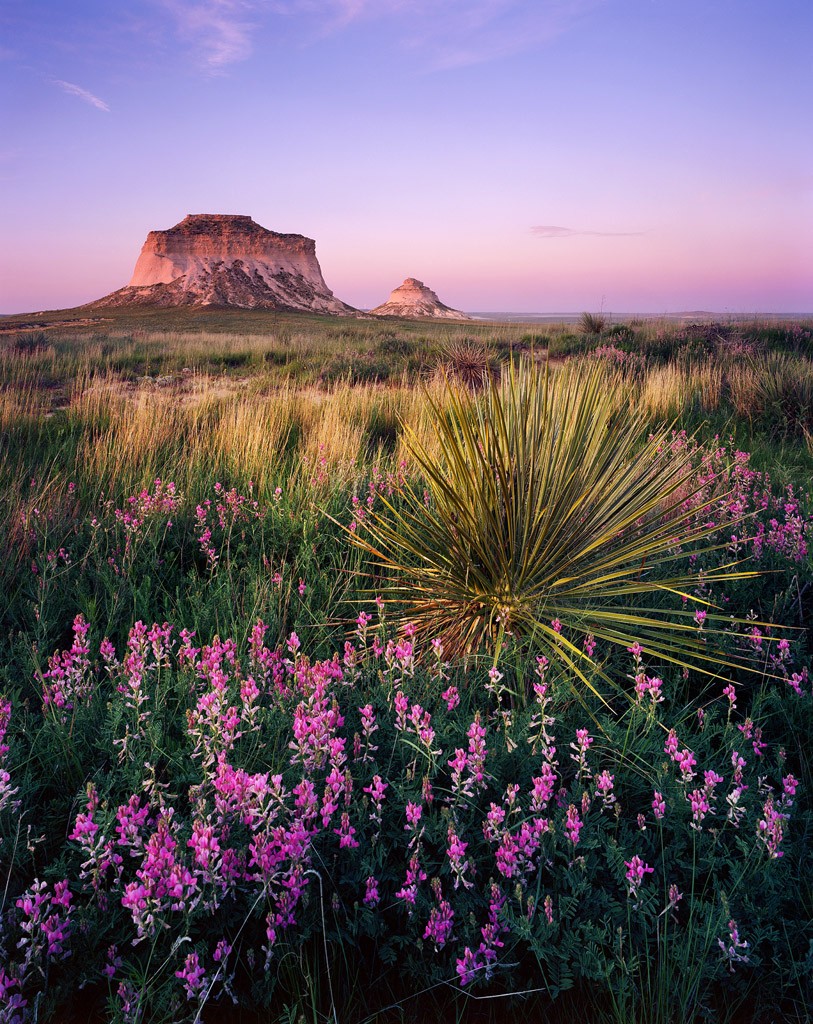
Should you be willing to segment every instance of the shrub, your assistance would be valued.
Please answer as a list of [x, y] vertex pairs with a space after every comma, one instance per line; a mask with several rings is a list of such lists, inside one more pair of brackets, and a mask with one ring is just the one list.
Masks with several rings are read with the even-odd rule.
[[606, 328], [607, 320], [605, 316], [598, 314], [592, 314], [588, 312], [583, 312], [578, 319], [578, 323], [579, 331], [584, 335], [601, 335]]
[[445, 375], [469, 388], [476, 390], [482, 388], [491, 380], [499, 379], [500, 373], [499, 363], [495, 362], [489, 347], [481, 340], [469, 338], [452, 340], [444, 346], [441, 357], [440, 368]]
[[[683, 663], [688, 658], [715, 663], [712, 653], [695, 643], [689, 611], [667, 611], [658, 599], [670, 594], [685, 595], [699, 583], [696, 573], [684, 570], [670, 577], [665, 570], [683, 548], [694, 548], [709, 537], [709, 526], [689, 521], [685, 502], [695, 489], [692, 459], [675, 457], [666, 430], [646, 438], [641, 415], [631, 409], [622, 378], [595, 364], [554, 374], [523, 364], [478, 397], [449, 383], [442, 402], [426, 396], [434, 416], [440, 458], [406, 429], [411, 455], [427, 485], [404, 484], [396, 501], [384, 500], [352, 535], [354, 543], [366, 552], [377, 571], [386, 573], [391, 601], [399, 603], [401, 620], [413, 622], [422, 638], [440, 636], [446, 650], [457, 657], [485, 647], [497, 652], [506, 638], [530, 639], [586, 681], [583, 666], [595, 669], [583, 647], [563, 638], [562, 625], [568, 635], [603, 639], [626, 647], [638, 636], [663, 657]], [[742, 574], [723, 565], [706, 576], [706, 584]]]
[[[633, 328], [625, 324], [616, 324], [607, 329], [607, 336], [611, 338], [615, 341], [627, 343], [632, 342], [635, 336]], [[591, 333], [602, 333], [600, 332], [588, 332]]]

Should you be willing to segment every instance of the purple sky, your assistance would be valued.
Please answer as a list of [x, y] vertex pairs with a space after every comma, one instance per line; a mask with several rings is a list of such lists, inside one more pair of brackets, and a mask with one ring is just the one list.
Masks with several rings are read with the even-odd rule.
[[326, 281], [337, 296], [356, 307], [376, 306], [408, 275], [424, 280], [448, 304], [465, 310], [659, 312], [698, 308], [726, 313], [813, 312], [813, 61], [813, 4], [808, 0], [134, 0], [125, 5], [102, 0], [1, 0], [0, 16], [0, 313], [67, 307], [92, 300], [127, 283], [148, 230], [173, 226], [188, 213], [244, 213], [273, 230], [313, 236]]

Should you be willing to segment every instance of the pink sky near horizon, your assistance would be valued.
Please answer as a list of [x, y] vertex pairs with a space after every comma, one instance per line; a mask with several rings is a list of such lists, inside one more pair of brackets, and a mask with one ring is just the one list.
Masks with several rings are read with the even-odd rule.
[[38, 311], [84, 304], [127, 283], [148, 230], [171, 227], [190, 212], [245, 213], [272, 230], [313, 236], [326, 282], [338, 297], [361, 309], [379, 304], [408, 275], [425, 281], [447, 304], [469, 311], [563, 312], [583, 309], [649, 313], [696, 309], [735, 313], [813, 313], [813, 133], [807, 131], [813, 76], [805, 42], [813, 33], [813, 7], [800, 0], [691, 0], [679, 5], [661, 0], [328, 0], [138, 0], [124, 13], [99, 0], [85, 0], [77, 10], [53, 0], [8, 0], [0, 12], [0, 106], [5, 126], [0, 147], [0, 313]]

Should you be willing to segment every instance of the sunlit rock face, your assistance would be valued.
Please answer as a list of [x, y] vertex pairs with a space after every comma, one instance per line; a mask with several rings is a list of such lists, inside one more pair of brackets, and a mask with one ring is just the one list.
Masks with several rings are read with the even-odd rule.
[[348, 314], [356, 311], [335, 297], [325, 283], [315, 252], [315, 240], [296, 234], [283, 234], [268, 230], [245, 215], [197, 214], [188, 216], [171, 229], [152, 231], [148, 234], [129, 284], [99, 301], [96, 305], [212, 306]]
[[387, 302], [370, 311], [376, 315], [410, 318], [417, 317], [427, 317], [463, 320], [470, 319], [465, 313], [448, 307], [439, 300], [437, 294], [420, 281], [413, 278], [408, 278], [392, 292]]

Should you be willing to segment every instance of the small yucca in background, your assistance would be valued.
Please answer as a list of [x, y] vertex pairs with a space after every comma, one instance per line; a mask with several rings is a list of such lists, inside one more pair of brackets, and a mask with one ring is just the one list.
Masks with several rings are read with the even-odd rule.
[[[680, 506], [692, 489], [693, 469], [688, 459], [675, 458], [668, 443], [669, 430], [647, 437], [643, 415], [633, 406], [622, 378], [595, 364], [553, 371], [524, 363], [477, 395], [447, 379], [444, 396], [428, 397], [438, 441], [431, 453], [406, 426], [406, 443], [421, 477], [368, 516], [353, 541], [365, 550], [377, 574], [384, 573], [391, 601], [426, 640], [440, 636], [448, 655], [464, 655], [482, 648], [498, 652], [506, 635], [533, 640], [539, 650], [557, 658], [584, 679], [585, 657], [579, 639], [588, 635], [625, 646], [639, 640], [650, 653], [681, 664], [714, 659], [698, 640], [691, 610], [681, 619], [680, 600], [667, 602], [679, 610], [667, 620], [658, 608], [662, 594], [689, 595], [697, 584], [697, 575], [669, 575], [662, 567], [675, 559], [676, 536], [684, 547], [704, 540], [711, 531], [691, 529]], [[722, 568], [715, 579], [742, 575]]]
[[500, 375], [500, 368], [487, 344], [481, 340], [472, 338], [450, 340], [444, 347], [441, 355], [440, 370], [448, 377], [463, 384], [467, 387], [475, 390], [484, 387], [489, 380], [497, 380]]
[[578, 319], [577, 324], [580, 332], [585, 335], [601, 335], [606, 328], [607, 320], [603, 315], [597, 314], [592, 314], [588, 312], [583, 312]]

